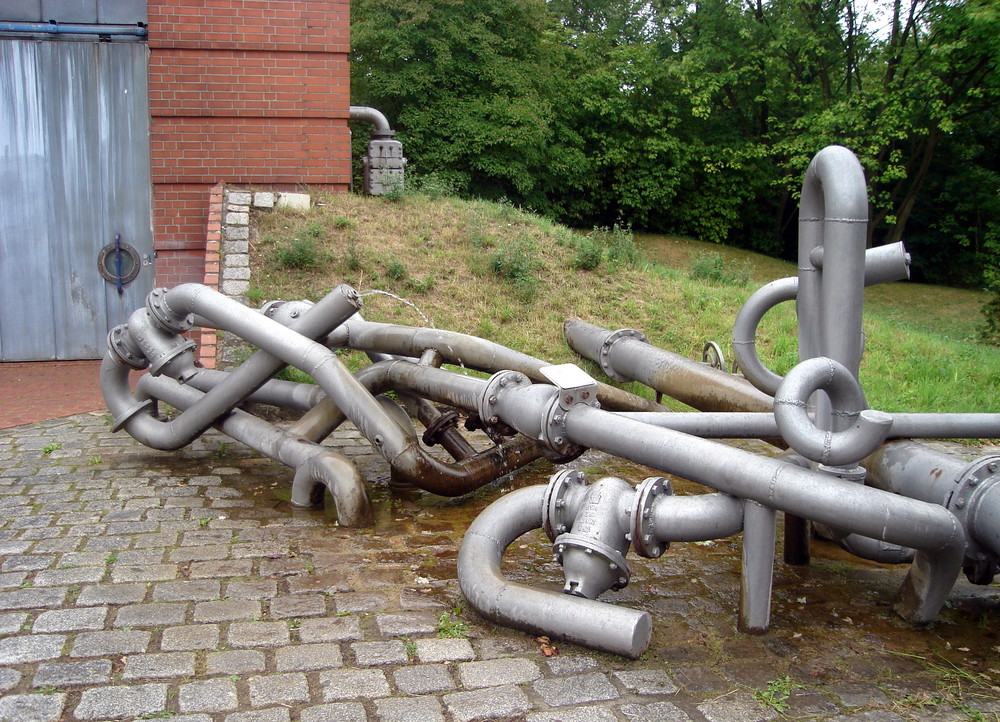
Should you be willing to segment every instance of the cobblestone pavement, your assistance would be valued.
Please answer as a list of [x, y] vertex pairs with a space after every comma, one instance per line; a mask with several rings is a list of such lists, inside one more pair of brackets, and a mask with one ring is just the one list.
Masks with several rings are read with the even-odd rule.
[[[377, 526], [363, 531], [340, 529], [321, 511], [292, 510], [286, 503], [290, 471], [213, 432], [181, 452], [163, 453], [144, 448], [123, 434], [112, 435], [103, 414], [84, 414], [0, 432], [0, 720], [90, 720], [167, 718], [203, 722], [362, 720], [700, 721], [761, 720], [784, 717], [865, 721], [1000, 719], [995, 683], [1000, 685], [999, 596], [995, 587], [972, 587], [962, 579], [938, 622], [919, 629], [894, 618], [889, 602], [905, 571], [854, 560], [820, 544], [809, 567], [776, 566], [773, 629], [763, 636], [743, 636], [734, 629], [739, 588], [739, 540], [674, 545], [659, 561], [634, 559], [632, 584], [609, 598], [653, 613], [654, 641], [642, 659], [632, 661], [557, 642], [559, 655], [548, 657], [529, 635], [488, 624], [464, 607], [454, 574], [460, 536], [481, 508], [513, 486], [543, 482], [551, 471], [545, 468], [462, 500], [392, 497], [386, 489], [387, 468], [355, 431], [341, 431], [330, 441], [358, 462], [373, 486]], [[560, 577], [540, 533], [513, 544], [507, 573], [518, 580], [554, 586]], [[644, 470], [590, 453], [576, 463], [589, 474], [614, 472], [637, 482]]]

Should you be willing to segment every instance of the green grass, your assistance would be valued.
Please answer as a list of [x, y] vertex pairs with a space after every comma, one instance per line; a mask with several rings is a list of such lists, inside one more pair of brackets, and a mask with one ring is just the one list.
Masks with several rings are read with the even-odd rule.
[[[253, 283], [263, 298], [317, 299], [339, 283], [348, 282], [360, 291], [389, 290], [414, 302], [434, 326], [480, 336], [554, 363], [573, 362], [605, 382], [597, 366], [576, 356], [563, 342], [562, 321], [573, 316], [612, 330], [625, 327], [641, 330], [654, 345], [697, 360], [706, 341], [717, 341], [732, 364], [731, 324], [743, 302], [760, 284], [795, 274], [796, 265], [745, 251], [682, 238], [642, 235], [618, 228], [578, 232], [505, 204], [408, 193], [394, 200], [354, 195], [328, 195], [306, 214], [264, 213], [251, 239]], [[1000, 348], [975, 342], [985, 293], [902, 282], [866, 289], [866, 352], [860, 375], [870, 406], [892, 412], [994, 412], [1000, 393]], [[757, 346], [763, 360], [778, 373], [786, 373], [797, 361], [797, 326], [793, 302], [774, 308], [760, 324]], [[413, 308], [385, 295], [366, 296], [363, 313], [369, 320], [418, 326], [427, 325]], [[279, 255], [299, 238], [312, 241], [315, 261], [289, 269]], [[352, 369], [367, 363], [359, 353], [345, 358]], [[627, 388], [651, 397], [652, 391], [630, 383]]]

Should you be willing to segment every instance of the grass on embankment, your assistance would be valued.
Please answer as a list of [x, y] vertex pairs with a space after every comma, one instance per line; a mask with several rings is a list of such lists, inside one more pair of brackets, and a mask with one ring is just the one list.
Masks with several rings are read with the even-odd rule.
[[[610, 329], [626, 327], [641, 330], [654, 345], [698, 359], [705, 341], [716, 340], [731, 360], [731, 328], [742, 302], [765, 281], [795, 273], [794, 265], [742, 251], [680, 239], [640, 240], [663, 260], [655, 264], [633, 244], [630, 233], [610, 231], [587, 236], [502, 203], [408, 195], [396, 200], [350, 195], [328, 195], [307, 213], [280, 211], [260, 215], [251, 242], [251, 303], [275, 299], [317, 299], [343, 281], [364, 292], [375, 288], [409, 299], [438, 328], [473, 334], [556, 363], [573, 361], [604, 381], [596, 367], [574, 355], [563, 341], [562, 322], [573, 316]], [[868, 343], [861, 375], [870, 406], [888, 411], [996, 411], [1000, 390], [1000, 349], [972, 342], [984, 296], [974, 292], [902, 283], [867, 289], [865, 329]], [[786, 303], [769, 313], [759, 329], [758, 346], [763, 359], [780, 374], [796, 362], [796, 326], [793, 303]], [[367, 295], [363, 312], [368, 320], [425, 326], [415, 309], [384, 295]]]

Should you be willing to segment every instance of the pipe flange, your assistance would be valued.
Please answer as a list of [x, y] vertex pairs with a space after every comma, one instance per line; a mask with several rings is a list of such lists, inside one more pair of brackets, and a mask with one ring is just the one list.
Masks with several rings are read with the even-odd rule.
[[479, 406], [477, 410], [482, 421], [490, 425], [496, 425], [501, 421], [495, 410], [499, 400], [499, 396], [504, 390], [521, 387], [529, 386], [533, 383], [521, 373], [513, 371], [500, 371], [488, 379], [487, 387], [479, 400]]
[[437, 444], [442, 436], [450, 430], [456, 427], [459, 416], [457, 412], [453, 410], [448, 410], [440, 413], [426, 428], [422, 436], [423, 443], [429, 446], [433, 446]]
[[579, 456], [587, 449], [579, 445], [573, 443], [568, 439], [565, 426], [567, 412], [560, 403], [558, 396], [551, 404], [546, 412], [542, 432], [542, 442], [562, 457], [571, 459]]
[[567, 498], [571, 496], [575, 489], [587, 487], [584, 474], [577, 470], [566, 469], [558, 472], [552, 476], [546, 489], [542, 507], [542, 515], [543, 529], [551, 541], [555, 541], [556, 537], [567, 532], [571, 527], [575, 515], [569, 506]]
[[994, 484], [1000, 482], [1000, 456], [988, 456], [977, 460], [969, 465], [958, 479], [950, 495], [946, 498], [944, 506], [956, 516], [966, 532], [967, 545], [966, 558], [974, 560], [991, 556], [988, 551], [973, 538], [971, 531], [976, 506], [979, 496]]
[[635, 380], [630, 377], [625, 376], [616, 371], [612, 366], [610, 362], [610, 355], [613, 345], [619, 340], [623, 338], [633, 338], [644, 343], [649, 343], [647, 337], [637, 330], [631, 329], [620, 329], [613, 332], [607, 336], [599, 352], [599, 363], [603, 372], [610, 378], [616, 381], [623, 382], [629, 382]]
[[119, 324], [110, 330], [107, 337], [107, 343], [109, 351], [116, 361], [137, 370], [145, 369], [150, 363], [128, 331], [127, 325]]
[[122, 428], [135, 415], [153, 406], [155, 400], [149, 399], [140, 402], [136, 402], [123, 411], [119, 416], [115, 418], [111, 426], [111, 431], [116, 432]]
[[181, 315], [171, 309], [167, 301], [168, 288], [160, 287], [152, 290], [148, 295], [146, 301], [146, 308], [158, 325], [165, 329], [179, 334], [190, 330], [194, 324], [194, 314]]
[[[193, 340], [187, 339], [159, 357], [155, 363], [150, 366], [149, 372], [153, 377], [158, 376], [169, 363], [184, 353], [195, 348], [196, 346]], [[179, 378], [182, 382], [188, 380], [185, 378]]]
[[624, 556], [614, 548], [586, 536], [570, 533], [565, 533], [558, 536], [553, 542], [553, 554], [556, 561], [562, 564], [564, 555], [569, 549], [581, 549], [587, 555], [602, 560], [605, 564], [611, 577], [617, 579], [608, 588], [615, 590], [619, 590], [627, 586], [630, 576], [630, 569]]
[[673, 491], [669, 480], [664, 477], [648, 477], [636, 487], [633, 504], [631, 511], [632, 529], [630, 536], [634, 550], [641, 556], [648, 558], [659, 558], [669, 547], [669, 542], [663, 542], [656, 538], [652, 511], [656, 498], [663, 495], [672, 495]]

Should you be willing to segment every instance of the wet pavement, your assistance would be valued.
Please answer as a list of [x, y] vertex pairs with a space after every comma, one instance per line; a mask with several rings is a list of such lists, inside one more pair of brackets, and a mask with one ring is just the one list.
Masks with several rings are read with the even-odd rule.
[[[456, 582], [455, 561], [463, 533], [481, 509], [513, 488], [547, 481], [552, 467], [538, 463], [524, 474], [456, 501], [421, 495], [401, 499], [387, 490], [388, 467], [351, 427], [328, 440], [358, 463], [371, 484], [377, 525], [363, 531], [339, 528], [324, 511], [293, 510], [287, 503], [290, 471], [214, 431], [180, 452], [157, 452], [110, 430], [108, 416], [97, 412], [0, 430], [0, 720], [169, 719], [205, 722], [360, 720], [730, 721], [786, 718], [832, 720], [1000, 720], [1000, 593], [996, 585], [976, 587], [961, 579], [937, 622], [920, 627], [896, 618], [890, 603], [907, 570], [861, 561], [817, 542], [808, 567], [776, 566], [772, 631], [757, 637], [736, 632], [740, 554], [739, 538], [698, 544], [674, 544], [658, 561], [629, 556], [633, 579], [627, 588], [601, 597], [651, 612], [655, 630], [649, 651], [634, 661], [552, 640], [559, 653], [551, 657], [533, 636], [487, 623], [466, 607]], [[504, 571], [518, 580], [559, 589], [561, 577], [542, 532], [532, 532], [511, 545]], [[611, 473], [638, 483], [650, 470], [590, 452], [573, 464], [592, 480]]]

